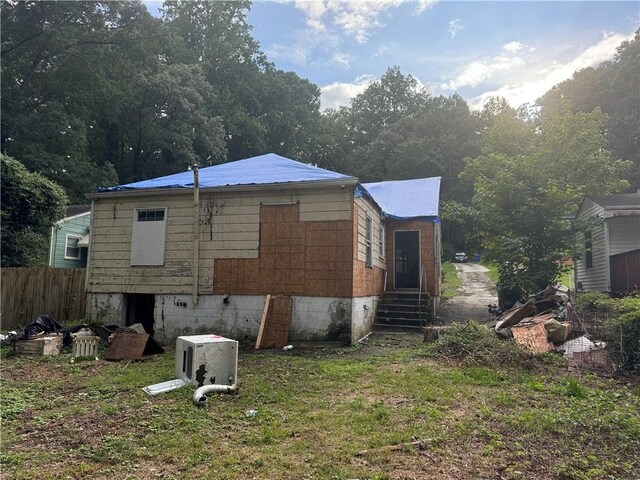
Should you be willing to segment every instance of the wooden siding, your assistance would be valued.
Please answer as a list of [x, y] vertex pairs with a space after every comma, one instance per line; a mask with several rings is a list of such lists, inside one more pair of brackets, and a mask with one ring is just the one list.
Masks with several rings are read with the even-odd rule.
[[[609, 291], [609, 263], [605, 233], [605, 228], [603, 223], [599, 223], [591, 228], [592, 242], [592, 256], [593, 262], [591, 268], [586, 268], [585, 253], [585, 236], [583, 232], [576, 235], [578, 258], [574, 259], [576, 282], [581, 282], [583, 290], [602, 291]], [[586, 198], [579, 213], [578, 220], [582, 220], [601, 217], [603, 212], [603, 208]]]
[[380, 227], [383, 223], [381, 216], [377, 208], [364, 198], [360, 197], [355, 199], [354, 203], [356, 207], [354, 211], [357, 215], [357, 259], [366, 263], [366, 216], [369, 215], [372, 219], [372, 266], [385, 270], [386, 264], [384, 256], [380, 256], [379, 251], [380, 236], [379, 231]]
[[[379, 255], [379, 229], [382, 223], [379, 211], [374, 206], [362, 197], [354, 200], [353, 221], [353, 237], [358, 240], [353, 243], [353, 277], [352, 296], [357, 297], [378, 295], [383, 291], [386, 266], [385, 259]], [[372, 266], [366, 266], [366, 217], [368, 213], [372, 220]]]
[[79, 260], [65, 259], [65, 245], [66, 235], [73, 235], [81, 237], [88, 234], [91, 216], [90, 211], [89, 213], [66, 220], [60, 221], [60, 229], [56, 224], [52, 229], [52, 233], [50, 253], [49, 266], [56, 268], [85, 268], [87, 259], [87, 248], [81, 248], [80, 251], [81, 256]]
[[[94, 293], [109, 293], [114, 292], [190, 294], [192, 289], [193, 241], [193, 191], [186, 191], [175, 195], [147, 196], [95, 200], [88, 291]], [[351, 220], [353, 188], [325, 187], [303, 190], [219, 193], [201, 191], [199, 215], [200, 260], [199, 265], [199, 294], [212, 294], [214, 279], [215, 259], [257, 259], [259, 254], [261, 204], [299, 204], [299, 222], [320, 221]], [[167, 225], [164, 266], [155, 267], [130, 267], [131, 237], [134, 208], [167, 207]]]
[[640, 216], [621, 216], [619, 217], [611, 217], [605, 220], [608, 225], [609, 243], [609, 255], [611, 256], [640, 249]]

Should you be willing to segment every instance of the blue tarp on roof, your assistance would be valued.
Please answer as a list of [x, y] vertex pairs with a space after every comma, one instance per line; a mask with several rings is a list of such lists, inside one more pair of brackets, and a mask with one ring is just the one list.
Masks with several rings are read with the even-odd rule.
[[366, 183], [362, 185], [389, 218], [400, 220], [413, 219], [427, 220], [439, 223], [439, 197], [441, 177], [426, 178], [398, 181], [388, 181], [373, 183]]
[[[298, 182], [315, 182], [337, 180], [354, 180], [356, 178], [292, 160], [275, 154], [267, 154], [236, 161], [203, 168], [199, 170], [199, 187], [204, 188], [210, 188], [227, 186], [258, 185]], [[100, 188], [98, 192], [168, 188], [193, 188], [193, 172], [187, 171], [167, 176], [113, 187]]]

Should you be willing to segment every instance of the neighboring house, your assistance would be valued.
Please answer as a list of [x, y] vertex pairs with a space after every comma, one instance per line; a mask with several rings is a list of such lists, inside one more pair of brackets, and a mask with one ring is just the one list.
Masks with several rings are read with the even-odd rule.
[[578, 235], [577, 242], [579, 256], [575, 261], [576, 288], [588, 291], [598, 291], [616, 294], [623, 294], [640, 290], [640, 193], [601, 196], [589, 196], [585, 197], [576, 215], [576, 220], [586, 221], [595, 220], [590, 228]]
[[267, 294], [293, 297], [289, 336], [290, 341], [357, 341], [370, 331], [379, 295], [386, 289], [402, 288], [417, 292], [420, 288], [437, 303], [440, 293], [440, 228], [438, 216], [439, 178], [360, 185], [356, 178], [301, 163], [273, 154], [269, 154], [201, 169], [198, 174], [198, 188], [194, 188], [195, 174], [190, 171], [155, 179], [105, 189], [87, 196], [92, 200], [92, 219], [87, 288], [87, 311], [92, 320], [125, 324], [140, 322], [160, 340], [169, 341], [180, 335], [213, 332], [243, 340], [256, 339]]
[[87, 252], [91, 211], [91, 205], [70, 205], [67, 209], [65, 218], [55, 223], [51, 230], [49, 257], [49, 266], [56, 268], [85, 268], [87, 263]]

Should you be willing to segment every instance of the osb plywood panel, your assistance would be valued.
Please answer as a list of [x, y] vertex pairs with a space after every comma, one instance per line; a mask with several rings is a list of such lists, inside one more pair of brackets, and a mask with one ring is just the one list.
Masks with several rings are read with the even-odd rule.
[[262, 294], [348, 297], [352, 295], [353, 230], [351, 221], [344, 220], [305, 222], [299, 221], [299, 205], [262, 206], [260, 210], [260, 243], [258, 259], [216, 259], [214, 266], [213, 289], [214, 294]]
[[260, 344], [260, 348], [282, 348], [287, 344], [292, 311], [293, 302], [291, 296], [276, 296], [271, 298], [263, 331], [263, 335]]

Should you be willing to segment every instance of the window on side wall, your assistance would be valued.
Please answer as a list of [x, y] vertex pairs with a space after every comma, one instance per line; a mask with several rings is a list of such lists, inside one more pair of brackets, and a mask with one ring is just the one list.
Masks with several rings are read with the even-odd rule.
[[138, 208], [134, 210], [134, 214], [131, 243], [131, 259], [130, 264], [133, 266], [153, 266], [164, 265], [166, 223], [167, 207], [159, 207], [157, 208]]
[[384, 226], [381, 225], [379, 229], [379, 254], [380, 258], [384, 258], [385, 254], [385, 230]]
[[590, 230], [585, 232], [585, 262], [586, 268], [592, 268], [593, 266], [592, 238], [592, 234]]
[[372, 267], [372, 219], [367, 213], [366, 220], [366, 266]]
[[79, 260], [81, 257], [80, 247], [78, 247], [78, 242], [83, 238], [79, 236], [71, 235], [67, 234], [65, 240], [65, 253], [64, 258], [68, 260]]

